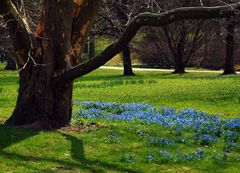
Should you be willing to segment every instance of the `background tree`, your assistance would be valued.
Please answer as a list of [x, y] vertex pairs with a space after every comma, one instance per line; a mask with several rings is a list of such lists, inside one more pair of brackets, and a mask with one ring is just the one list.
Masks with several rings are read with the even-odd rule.
[[[125, 0], [108, 0], [103, 3], [103, 4], [99, 12], [98, 13], [93, 29], [92, 29], [95, 34], [99, 35], [103, 35], [111, 38], [115, 40], [119, 38], [123, 32], [126, 27], [127, 23], [131, 20], [132, 16], [131, 15], [135, 9], [133, 7], [136, 2], [135, 1]], [[122, 51], [121, 56], [123, 64], [124, 70], [124, 71], [123, 75], [127, 76], [134, 75], [132, 68], [131, 54], [131, 50], [130, 45], [126, 45], [126, 46]]]
[[223, 75], [236, 74], [235, 68], [234, 65], [234, 58], [235, 40], [235, 33], [236, 25], [237, 23], [235, 18], [230, 18], [229, 20], [228, 18], [228, 23], [226, 28], [227, 32], [226, 41], [226, 61], [225, 63]]
[[[193, 56], [196, 52], [205, 42], [204, 37], [205, 22], [202, 20], [198, 21], [194, 20], [182, 20], [184, 21], [177, 22], [170, 25], [165, 26], [161, 28], [146, 28], [144, 31], [144, 39], [150, 43], [145, 44], [141, 46], [141, 42], [139, 49], [144, 46], [143, 50], [145, 50], [145, 47], [149, 47], [150, 51], [154, 51], [156, 56], [155, 58], [153, 54], [153, 59], [159, 59], [156, 61], [160, 62], [162, 67], [174, 67], [175, 70], [174, 73], [185, 73], [185, 68]], [[189, 1], [191, 0], [183, 0], [185, 1], [179, 0], [165, 0], [163, 1], [157, 1], [160, 11], [167, 11], [174, 8], [181, 7], [197, 6], [201, 6], [200, 0]], [[154, 47], [153, 49], [150, 47]]]

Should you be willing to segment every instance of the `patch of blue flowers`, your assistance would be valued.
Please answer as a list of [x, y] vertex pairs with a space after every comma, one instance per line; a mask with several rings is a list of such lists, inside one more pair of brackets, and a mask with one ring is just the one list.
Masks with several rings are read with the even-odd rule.
[[[146, 125], [157, 124], [172, 130], [175, 137], [173, 141], [165, 137], [151, 136], [142, 132], [137, 132], [138, 135], [142, 137], [146, 137], [148, 145], [155, 147], [170, 146], [177, 144], [186, 144], [195, 143], [203, 147], [206, 146], [211, 146], [221, 140], [224, 141], [223, 153], [239, 152], [240, 148], [239, 144], [240, 134], [240, 118], [227, 119], [214, 115], [209, 115], [201, 111], [197, 111], [193, 109], [184, 109], [177, 111], [173, 108], [159, 108], [148, 104], [130, 103], [125, 104], [119, 103], [108, 103], [99, 101], [97, 102], [82, 102], [82, 109], [76, 112], [73, 116], [73, 122], [78, 123], [86, 122], [109, 121], [137, 122]], [[172, 154], [164, 150], [159, 150], [159, 152], [147, 155], [147, 160], [151, 162], [151, 160], [163, 163], [171, 161], [178, 162], [185, 162], [202, 160], [203, 150], [199, 150], [196, 152], [179, 154], [181, 153]], [[119, 135], [115, 136], [109, 136], [105, 142], [108, 143], [116, 143], [119, 139]], [[222, 157], [212, 156], [217, 160]], [[188, 133], [187, 137], [183, 136], [184, 132]]]
[[73, 121], [80, 122], [86, 119], [90, 120], [91, 122], [100, 119], [108, 121], [123, 121], [127, 122], [132, 121], [138, 121], [145, 124], [158, 124], [167, 127], [171, 127], [179, 131], [187, 130], [191, 129], [194, 133], [193, 139], [199, 141], [203, 145], [211, 145], [219, 140], [217, 138], [224, 136], [225, 140], [232, 143], [239, 141], [240, 123], [240, 118], [228, 119], [224, 119], [219, 117], [215, 115], [209, 115], [203, 112], [190, 109], [183, 109], [178, 112], [173, 108], [158, 108], [148, 104], [130, 103], [126, 104], [118, 103], [108, 103], [99, 101], [97, 102], [83, 102], [82, 105], [83, 109], [75, 113], [73, 117]]

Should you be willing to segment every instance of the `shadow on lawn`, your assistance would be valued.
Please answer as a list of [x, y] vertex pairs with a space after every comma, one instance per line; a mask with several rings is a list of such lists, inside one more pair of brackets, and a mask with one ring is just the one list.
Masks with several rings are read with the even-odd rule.
[[36, 135], [39, 133], [27, 129], [15, 128], [10, 127], [0, 124], [0, 152], [5, 149], [5, 148], [15, 144], [26, 139]]
[[[14, 161], [19, 165], [17, 166], [23, 167], [27, 170], [29, 169], [33, 171], [46, 172], [50, 172], [57, 171], [55, 172], [64, 171], [68, 171], [73, 172], [80, 168], [87, 171], [100, 173], [109, 170], [120, 172], [135, 172], [135, 171], [122, 167], [116, 164], [108, 163], [104, 162], [100, 160], [90, 160], [85, 158], [83, 141], [69, 134], [61, 132], [55, 132], [60, 134], [67, 140], [71, 141], [71, 155], [72, 159], [60, 159], [52, 157], [41, 157], [30, 155], [26, 155], [14, 152], [5, 151], [4, 149], [10, 146], [18, 143], [24, 140], [34, 136], [38, 134], [38, 132], [33, 131], [26, 129], [19, 129], [8, 127], [0, 124], [0, 155], [7, 159]], [[40, 165], [45, 162], [50, 162], [51, 164], [55, 164], [59, 166], [52, 168], [47, 169], [39, 167], [37, 164], [28, 163], [31, 162], [42, 162]], [[64, 155], [64, 151], [63, 152]]]

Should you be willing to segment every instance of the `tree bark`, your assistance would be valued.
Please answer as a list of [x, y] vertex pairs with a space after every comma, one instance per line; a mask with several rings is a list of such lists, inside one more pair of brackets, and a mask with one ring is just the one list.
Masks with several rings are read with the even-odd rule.
[[186, 73], [185, 70], [185, 66], [183, 62], [183, 57], [180, 55], [176, 55], [175, 58], [175, 63], [174, 70], [173, 74], [181, 74]]
[[123, 49], [122, 54], [122, 56], [124, 68], [124, 76], [131, 76], [135, 74], [133, 72], [132, 69], [131, 54], [129, 46], [127, 46]]
[[16, 70], [16, 61], [15, 63], [14, 59], [10, 58], [8, 58], [7, 63], [4, 69], [7, 70]]
[[235, 23], [234, 18], [230, 19], [227, 27], [227, 31], [228, 31], [226, 39], [226, 59], [223, 75], [237, 74], [236, 73], [234, 65], [234, 48], [235, 42], [234, 38], [235, 34], [235, 30], [236, 22]]
[[72, 82], [62, 83], [58, 80], [58, 74], [68, 68], [72, 55], [71, 44], [71, 32], [73, 4], [71, 1], [51, 1], [54, 8], [48, 5], [47, 0], [43, 1], [44, 14], [43, 15], [37, 31], [38, 38], [34, 39], [34, 50], [31, 51], [30, 60], [26, 65], [24, 69], [21, 70], [20, 77], [20, 83], [19, 94], [16, 106], [12, 116], [7, 120], [6, 124], [10, 125], [19, 126], [26, 125], [41, 129], [49, 129], [56, 128], [68, 125], [71, 119], [72, 107]]
[[[125, 76], [129, 76], [134, 75], [132, 68], [131, 53], [131, 51], [128, 44], [122, 51], [122, 58], [124, 70], [123, 75]], [[120, 5], [118, 6], [117, 13], [118, 17], [120, 20], [122, 26], [126, 25], [129, 19], [127, 15], [127, 12], [128, 0], [120, 0], [118, 1]]]
[[176, 74], [181, 74], [185, 73], [185, 68], [186, 64], [184, 62], [184, 55], [185, 43], [187, 34], [187, 30], [186, 32], [185, 27], [183, 27], [182, 30], [179, 42], [177, 46], [177, 48], [176, 52], [174, 56], [175, 62], [175, 69], [173, 73]]

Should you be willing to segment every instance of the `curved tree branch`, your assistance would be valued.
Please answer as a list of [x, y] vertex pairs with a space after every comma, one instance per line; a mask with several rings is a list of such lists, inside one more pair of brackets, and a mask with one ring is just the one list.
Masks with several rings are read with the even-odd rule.
[[223, 6], [209, 7], [187, 7], [179, 8], [162, 13], [159, 14], [145, 13], [140, 14], [134, 18], [132, 22], [129, 23], [121, 37], [114, 43], [110, 45], [98, 55], [91, 60], [85, 63], [76, 66], [70, 70], [64, 73], [60, 78], [65, 82], [71, 81], [92, 71], [98, 68], [114, 57], [116, 55], [121, 52], [121, 51], [134, 37], [137, 33], [140, 28], [144, 26], [162, 26], [167, 25], [176, 21], [187, 19], [205, 19], [220, 18], [224, 18], [236, 15], [237, 11], [240, 10], [240, 2]]

